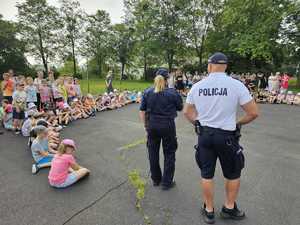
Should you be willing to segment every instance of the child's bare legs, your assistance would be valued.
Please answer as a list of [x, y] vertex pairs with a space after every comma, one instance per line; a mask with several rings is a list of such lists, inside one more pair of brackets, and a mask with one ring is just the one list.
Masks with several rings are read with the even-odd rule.
[[90, 173], [90, 170], [89, 170], [85, 168], [82, 168], [82, 167], [78, 170], [73, 172], [77, 173], [76, 174], [77, 180], [79, 180], [86, 176]]
[[19, 120], [18, 119], [14, 119], [13, 122], [13, 127], [16, 131], [18, 129], [19, 125]]

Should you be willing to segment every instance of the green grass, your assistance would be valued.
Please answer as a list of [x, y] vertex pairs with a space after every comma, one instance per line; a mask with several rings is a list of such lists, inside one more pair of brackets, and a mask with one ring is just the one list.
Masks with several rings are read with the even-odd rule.
[[292, 78], [289, 82], [289, 90], [294, 91], [292, 92], [296, 93], [300, 92], [300, 87], [296, 87], [296, 82], [297, 82], [296, 78]]
[[[119, 80], [114, 80], [113, 83], [113, 88], [116, 89], [121, 90], [125, 90], [125, 89], [133, 91], [134, 90], [138, 91], [142, 91], [147, 88], [151, 86], [152, 84], [151, 82], [139, 81], [122, 81], [121, 84]], [[89, 92], [94, 95], [95, 95], [106, 92], [105, 81], [101, 79], [92, 79], [90, 80], [89, 81], [90, 90]], [[88, 93], [88, 81], [86, 80], [81, 80], [81, 88], [83, 93], [86, 94]]]

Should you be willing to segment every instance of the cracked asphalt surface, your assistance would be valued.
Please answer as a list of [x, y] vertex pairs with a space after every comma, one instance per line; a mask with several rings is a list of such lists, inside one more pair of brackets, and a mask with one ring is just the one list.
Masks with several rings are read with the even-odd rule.
[[[131, 105], [119, 110], [98, 113], [96, 118], [78, 121], [72, 124], [62, 132], [62, 136], [75, 139], [79, 147], [77, 154], [78, 162], [92, 171], [90, 177], [67, 189], [57, 190], [50, 187], [47, 182], [47, 169], [42, 170], [36, 175], [31, 175], [31, 155], [26, 146], [26, 139], [8, 132], [0, 136], [0, 225], [139, 225], [144, 223], [142, 214], [135, 209], [135, 191], [127, 181], [127, 174], [129, 170], [138, 169], [147, 182], [145, 199], [141, 202], [144, 212], [150, 218], [152, 225], [193, 225], [204, 224], [200, 215], [200, 208], [201, 204], [199, 182], [200, 172], [194, 160], [194, 152], [193, 147], [196, 142], [196, 137], [193, 132], [193, 128], [184, 120], [182, 114], [177, 118], [177, 125], [179, 148], [177, 154], [177, 164], [175, 177], [177, 185], [172, 191], [165, 192], [151, 186], [145, 144], [139, 144], [128, 149], [122, 151], [124, 158], [120, 157], [120, 147], [145, 139], [145, 134], [138, 118], [138, 105]], [[243, 128], [242, 144], [245, 148], [246, 160], [246, 168], [243, 173], [239, 204], [247, 212], [247, 220], [235, 222], [223, 221], [217, 217], [217, 224], [262, 225], [300, 225], [300, 107], [296, 107], [284, 105], [261, 105], [261, 117], [254, 123]], [[223, 200], [223, 181], [219, 166], [216, 172], [215, 196], [216, 211], [220, 210]]]

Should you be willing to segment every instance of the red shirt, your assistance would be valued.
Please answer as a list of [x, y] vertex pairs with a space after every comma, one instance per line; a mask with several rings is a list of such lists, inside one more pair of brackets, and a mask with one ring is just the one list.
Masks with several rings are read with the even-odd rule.
[[287, 75], [284, 75], [281, 80], [281, 87], [285, 89], [288, 89], [289, 83], [289, 79], [291, 78]]

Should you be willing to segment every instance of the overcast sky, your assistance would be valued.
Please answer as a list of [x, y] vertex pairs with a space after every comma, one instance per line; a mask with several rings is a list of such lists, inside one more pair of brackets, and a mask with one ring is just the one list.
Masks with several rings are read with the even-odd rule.
[[[121, 17], [124, 15], [123, 10], [123, 0], [79, 0], [80, 3], [82, 8], [88, 13], [93, 13], [98, 9], [106, 10], [110, 15], [111, 17], [112, 23], [117, 23], [121, 22]], [[15, 6], [17, 1], [18, 2], [22, 2], [24, 0], [0, 0], [0, 14], [2, 14], [3, 15], [5, 19], [11, 20], [15, 20], [16, 19], [17, 9]], [[58, 4], [59, 0], [47, 0], [49, 4], [53, 5], [58, 6]]]

